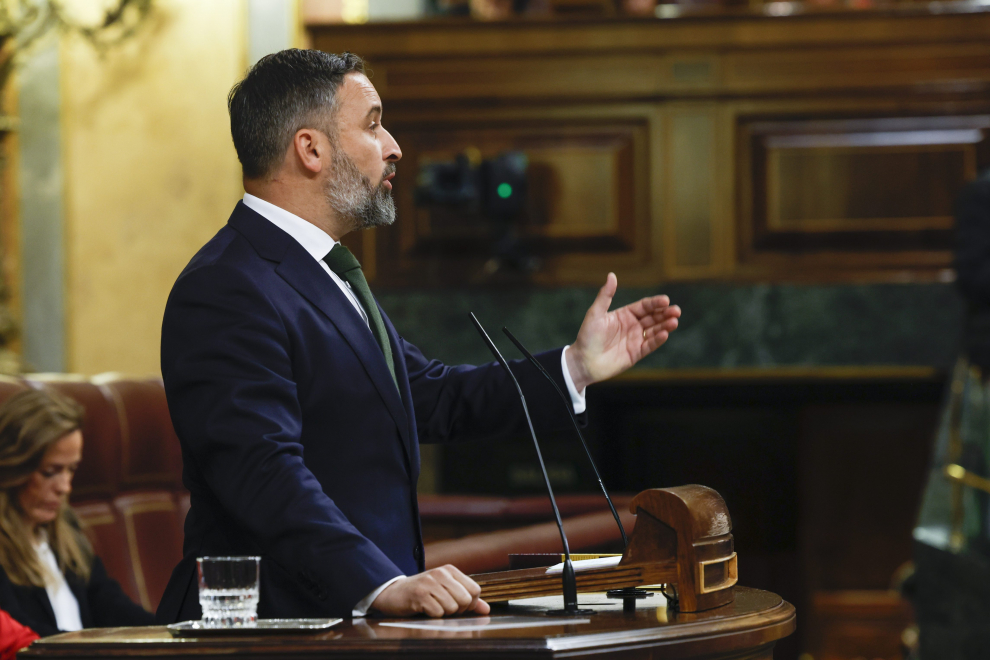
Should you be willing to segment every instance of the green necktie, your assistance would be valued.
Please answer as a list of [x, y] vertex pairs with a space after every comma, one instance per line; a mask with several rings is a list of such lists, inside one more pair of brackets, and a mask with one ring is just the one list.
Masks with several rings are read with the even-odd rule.
[[383, 353], [393, 381], [398, 386], [390, 344], [382, 318], [359, 263], [352, 253], [344, 246], [338, 243], [332, 249], [323, 259], [331, 270], [349, 284], [352, 290], [368, 315], [370, 328]]

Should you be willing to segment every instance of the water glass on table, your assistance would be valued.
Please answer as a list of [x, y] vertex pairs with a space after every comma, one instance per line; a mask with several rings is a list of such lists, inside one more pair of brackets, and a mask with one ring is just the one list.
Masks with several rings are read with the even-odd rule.
[[199, 586], [199, 598], [202, 610], [204, 624], [211, 627], [248, 627], [256, 625], [259, 594], [259, 583], [260, 557], [242, 556], [243, 557], [202, 557], [197, 559]]

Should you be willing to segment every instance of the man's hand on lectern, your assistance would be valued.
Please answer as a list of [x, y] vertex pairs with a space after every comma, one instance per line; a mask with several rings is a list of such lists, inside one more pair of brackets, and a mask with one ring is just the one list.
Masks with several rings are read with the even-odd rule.
[[609, 273], [606, 281], [585, 316], [576, 340], [567, 351], [566, 358], [569, 371], [578, 392], [588, 385], [605, 380], [621, 373], [655, 350], [667, 340], [669, 333], [677, 328], [681, 311], [665, 294], [646, 298], [609, 312], [609, 307], [617, 288], [617, 279], [614, 273]]
[[487, 614], [491, 611], [489, 605], [479, 598], [482, 589], [477, 583], [452, 565], [446, 565], [394, 582], [381, 592], [370, 607], [383, 614], [391, 616], [409, 616], [422, 613], [432, 617], [440, 617], [472, 611], [478, 614]]

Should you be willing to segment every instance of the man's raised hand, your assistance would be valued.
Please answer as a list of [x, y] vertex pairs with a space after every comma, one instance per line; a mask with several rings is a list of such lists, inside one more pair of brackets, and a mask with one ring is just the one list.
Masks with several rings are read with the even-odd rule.
[[623, 372], [663, 344], [671, 332], [677, 328], [681, 310], [664, 295], [645, 298], [610, 312], [609, 308], [617, 288], [617, 279], [614, 273], [609, 273], [606, 281], [585, 316], [576, 340], [567, 351], [566, 358], [569, 371], [578, 392], [588, 385], [605, 380]]
[[471, 611], [480, 614], [488, 614], [490, 610], [489, 604], [479, 598], [482, 589], [477, 583], [452, 565], [446, 565], [394, 582], [382, 591], [371, 605], [372, 609], [389, 616], [409, 616], [421, 613], [431, 617], [442, 617]]

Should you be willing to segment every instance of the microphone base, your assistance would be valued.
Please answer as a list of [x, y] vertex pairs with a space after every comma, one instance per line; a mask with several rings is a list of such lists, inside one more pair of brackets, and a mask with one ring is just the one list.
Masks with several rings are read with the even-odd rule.
[[549, 610], [544, 613], [548, 616], [583, 616], [598, 613], [594, 610], [586, 609], [575, 609], [573, 610], [562, 609], [558, 610]]
[[623, 612], [627, 614], [635, 613], [636, 609], [636, 601], [639, 599], [644, 599], [654, 595], [652, 592], [633, 587], [630, 588], [616, 589], [606, 592], [607, 597], [611, 599], [621, 599], [623, 602]]

